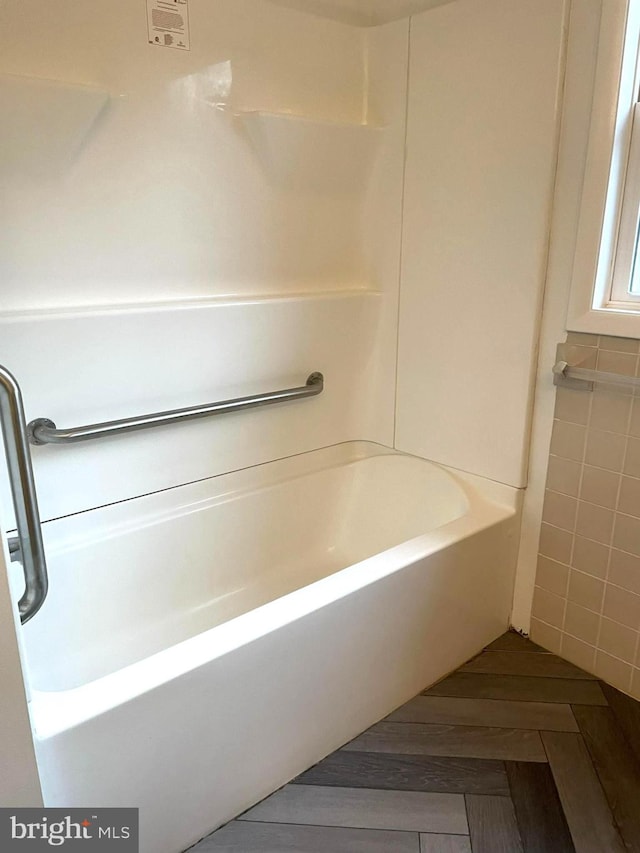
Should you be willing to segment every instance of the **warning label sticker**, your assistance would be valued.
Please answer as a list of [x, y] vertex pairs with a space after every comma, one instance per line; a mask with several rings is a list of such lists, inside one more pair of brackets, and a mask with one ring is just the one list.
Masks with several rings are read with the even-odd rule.
[[148, 39], [150, 44], [184, 50], [190, 50], [189, 20], [188, 9], [188, 0], [147, 0]]

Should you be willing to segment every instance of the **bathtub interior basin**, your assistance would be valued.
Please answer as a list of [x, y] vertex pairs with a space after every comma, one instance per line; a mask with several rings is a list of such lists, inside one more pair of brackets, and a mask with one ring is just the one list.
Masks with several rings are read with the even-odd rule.
[[44, 524], [50, 575], [50, 596], [38, 617], [24, 629], [32, 687], [46, 691], [66, 690], [102, 677], [363, 560], [460, 518], [469, 510], [469, 499], [463, 488], [444, 470], [428, 463], [366, 443], [350, 443], [191, 484]]

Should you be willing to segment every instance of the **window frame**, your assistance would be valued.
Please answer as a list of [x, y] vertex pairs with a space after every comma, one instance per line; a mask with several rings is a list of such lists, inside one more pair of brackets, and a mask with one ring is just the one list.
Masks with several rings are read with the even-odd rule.
[[572, 331], [640, 338], [640, 297], [625, 292], [633, 265], [640, 204], [640, 109], [636, 108], [639, 84], [640, 0], [603, 0], [596, 65], [590, 129], [566, 328]]
[[640, 222], [640, 103], [636, 102], [632, 107], [631, 136], [621, 209], [613, 268], [611, 289], [607, 306], [624, 310], [628, 303], [637, 303], [640, 311], [640, 293], [637, 286], [635, 294], [629, 291], [634, 279], [637, 284], [640, 279], [640, 258], [637, 257], [639, 248], [638, 233]]

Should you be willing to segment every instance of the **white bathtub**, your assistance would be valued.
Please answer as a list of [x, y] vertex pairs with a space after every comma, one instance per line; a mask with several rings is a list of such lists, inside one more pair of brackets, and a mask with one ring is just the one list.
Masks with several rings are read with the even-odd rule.
[[142, 853], [177, 853], [281, 785], [464, 661], [507, 627], [511, 604], [516, 524], [514, 490], [474, 478], [460, 478], [432, 464], [358, 441], [191, 484], [44, 525], [51, 580], [49, 597], [40, 614], [25, 626], [23, 637], [30, 678], [31, 705], [46, 806], [140, 806]]

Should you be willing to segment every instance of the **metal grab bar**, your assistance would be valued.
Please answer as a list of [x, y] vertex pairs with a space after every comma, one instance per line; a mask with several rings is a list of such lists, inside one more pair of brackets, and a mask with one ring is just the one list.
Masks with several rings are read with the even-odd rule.
[[184, 421], [282, 402], [315, 396], [321, 393], [324, 387], [323, 373], [315, 372], [308, 377], [304, 386], [222, 401], [209, 404], [173, 410], [130, 418], [66, 429], [58, 429], [51, 420], [43, 418], [36, 419], [30, 422], [27, 427], [29, 441], [34, 445], [53, 444], [67, 444]]
[[600, 371], [568, 365], [566, 361], [560, 360], [553, 366], [554, 384], [563, 386], [592, 391], [595, 383], [614, 385], [640, 389], [640, 377]]
[[28, 443], [22, 396], [18, 383], [9, 371], [0, 365], [0, 415], [7, 466], [14, 507], [19, 545], [25, 580], [25, 591], [18, 604], [21, 622], [25, 623], [36, 614], [44, 602], [48, 591], [48, 579], [35, 486]]

